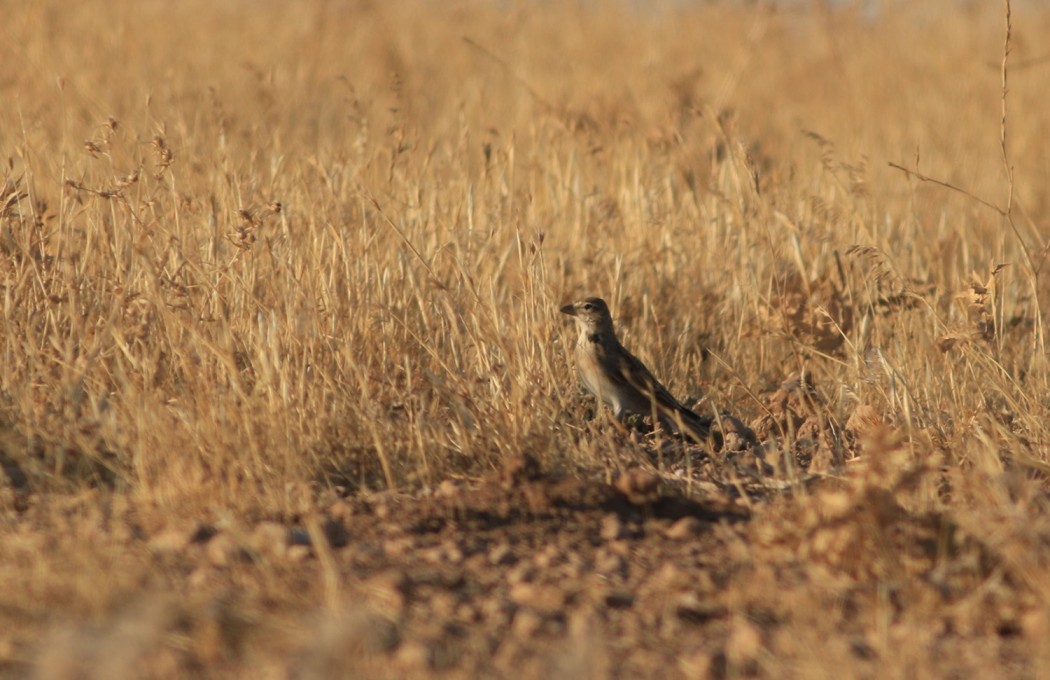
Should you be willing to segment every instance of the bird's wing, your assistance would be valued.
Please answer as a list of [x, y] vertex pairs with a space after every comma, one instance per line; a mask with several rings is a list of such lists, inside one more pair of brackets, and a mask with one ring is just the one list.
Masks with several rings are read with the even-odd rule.
[[683, 407], [655, 377], [647, 367], [636, 357], [625, 349], [617, 354], [616, 370], [617, 376], [627, 384], [640, 391], [646, 398], [655, 399], [657, 405], [663, 409], [677, 410]]
[[710, 430], [711, 419], [702, 417], [683, 405], [662, 385], [642, 362], [621, 345], [618, 351], [610, 352], [610, 358], [614, 360], [615, 370], [612, 372], [617, 380], [636, 389], [643, 394], [646, 399], [655, 401], [658, 415], [673, 422], [677, 430], [678, 417], [688, 429], [692, 430], [693, 438], [702, 441], [706, 439]]

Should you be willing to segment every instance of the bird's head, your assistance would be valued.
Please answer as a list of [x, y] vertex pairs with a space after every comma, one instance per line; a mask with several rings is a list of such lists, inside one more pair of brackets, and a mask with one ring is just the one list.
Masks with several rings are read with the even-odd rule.
[[582, 331], [593, 333], [613, 330], [612, 318], [607, 303], [603, 299], [596, 297], [588, 297], [559, 308], [561, 312], [575, 318]]

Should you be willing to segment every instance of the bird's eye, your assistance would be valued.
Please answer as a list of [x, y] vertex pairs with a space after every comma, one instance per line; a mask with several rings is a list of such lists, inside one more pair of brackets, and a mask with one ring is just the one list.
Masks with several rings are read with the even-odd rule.
[[591, 303], [585, 303], [583, 306], [584, 309], [589, 311], [589, 310], [593, 309], [593, 304]]

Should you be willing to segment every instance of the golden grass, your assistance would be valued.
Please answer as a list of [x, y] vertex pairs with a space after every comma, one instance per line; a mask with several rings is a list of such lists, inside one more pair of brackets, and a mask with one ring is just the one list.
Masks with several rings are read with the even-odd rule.
[[[130, 516], [151, 536], [176, 518], [223, 523], [311, 516], [326, 498], [372, 490], [421, 491], [453, 475], [473, 478], [526, 451], [550, 468], [585, 476], [625, 466], [639, 455], [580, 399], [569, 361], [573, 330], [556, 314], [559, 304], [587, 293], [608, 298], [624, 339], [679, 396], [704, 394], [701, 408], [751, 421], [764, 415], [761, 397], [796, 372], [811, 375], [832, 422], [844, 425], [860, 404], [884, 422], [818, 490], [762, 500], [752, 525], [755, 564], [788, 554], [831, 575], [872, 585], [883, 620], [868, 622], [888, 655], [884, 672], [936, 677], [917, 638], [938, 603], [893, 604], [889, 580], [945, 578], [978, 553], [994, 566], [965, 572], [987, 609], [959, 594], [952, 620], [972, 638], [973, 670], [1003, 662], [990, 640], [1017, 621], [1035, 650], [1050, 630], [1047, 397], [1050, 386], [1046, 347], [1048, 217], [1045, 65], [1037, 61], [1050, 12], [1014, 7], [1007, 119], [1008, 177], [1001, 147], [1003, 8], [885, 2], [880, 12], [675, 3], [659, 10], [521, 3], [190, 2], [38, 3], [12, 14], [0, 30], [0, 287], [0, 454], [7, 476], [2, 498], [0, 600], [11, 638], [0, 632], [0, 658], [35, 664], [39, 638], [61, 650], [93, 645], [77, 621], [102, 626], [101, 640], [133, 651], [92, 667], [99, 673], [134, 675], [134, 649], [175, 648], [169, 610], [148, 601], [172, 576], [136, 551], [116, 526]], [[321, 604], [326, 587], [311, 581], [297, 598], [287, 590], [306, 577], [289, 568], [269, 573], [244, 594], [184, 605], [193, 620], [269, 621], [261, 639], [279, 639], [282, 616]], [[829, 605], [802, 588], [777, 604], [801, 613], [782, 633], [792, 638], [750, 670], [765, 676], [850, 674], [848, 642], [834, 637], [822, 662], [801, 650], [829, 639], [813, 616]], [[896, 504], [915, 517], [942, 517], [967, 538], [923, 567], [902, 566], [880, 516]], [[210, 637], [204, 624], [190, 627], [199, 671], [246, 672], [260, 661]], [[192, 672], [170, 659], [156, 662], [160, 674]], [[966, 195], [891, 167], [890, 163], [963, 189]], [[292, 654], [298, 643], [283, 642], [269, 651]], [[56, 651], [53, 674], [71, 672]], [[730, 634], [747, 650], [748, 628]]]

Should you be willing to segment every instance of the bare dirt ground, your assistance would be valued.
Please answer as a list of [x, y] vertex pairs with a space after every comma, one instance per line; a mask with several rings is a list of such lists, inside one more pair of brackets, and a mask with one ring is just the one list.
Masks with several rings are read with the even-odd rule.
[[[25, 499], [19, 517], [7, 517], [6, 561], [12, 574], [32, 560], [40, 562], [24, 597], [54, 599], [74, 618], [97, 617], [96, 625], [57, 625], [47, 617], [8, 630], [2, 641], [2, 669], [17, 676], [34, 666], [42, 677], [278, 675], [282, 677], [617, 678], [852, 677], [971, 677], [992, 665], [1002, 677], [1039, 677], [1047, 659], [1039, 647], [1049, 622], [1032, 605], [1024, 567], [940, 513], [910, 511], [896, 500], [935, 476], [947, 494], [951, 478], [925, 466], [887, 473], [859, 462], [843, 476], [804, 476], [795, 485], [745, 472], [753, 466], [723, 457], [698, 464], [691, 484], [675, 473], [660, 475], [650, 466], [636, 466], [611, 475], [609, 482], [551, 472], [526, 453], [480, 479], [449, 479], [425, 494], [371, 493], [329, 501], [307, 516], [273, 520], [161, 518], [120, 498]], [[79, 572], [94, 574], [90, 593], [80, 592]], [[47, 620], [49, 635], [31, 636]], [[100, 584], [96, 573], [109, 570], [112, 578]]]

